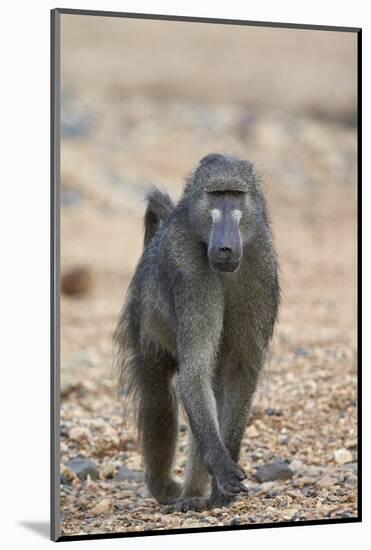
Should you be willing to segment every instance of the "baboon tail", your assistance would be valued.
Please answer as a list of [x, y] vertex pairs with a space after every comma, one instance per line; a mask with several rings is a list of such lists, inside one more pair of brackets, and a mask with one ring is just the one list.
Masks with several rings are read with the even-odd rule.
[[120, 313], [118, 324], [113, 337], [114, 349], [113, 360], [114, 372], [117, 383], [117, 397], [123, 402], [123, 416], [127, 417], [132, 415], [137, 416], [139, 393], [140, 386], [138, 377], [140, 369], [138, 346], [138, 340], [140, 329], [135, 312], [135, 305], [132, 300], [132, 289], [130, 285], [127, 292], [127, 298], [125, 304]]
[[168, 194], [159, 190], [155, 187], [153, 187], [146, 197], [147, 202], [147, 206], [144, 218], [144, 246], [146, 246], [152, 238], [160, 225], [169, 215], [175, 206], [172, 200]]

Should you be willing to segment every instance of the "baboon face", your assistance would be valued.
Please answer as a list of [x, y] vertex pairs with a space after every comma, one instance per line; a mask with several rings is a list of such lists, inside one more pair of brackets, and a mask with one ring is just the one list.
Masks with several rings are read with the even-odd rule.
[[190, 220], [190, 227], [206, 246], [208, 259], [210, 267], [214, 272], [233, 273], [239, 269], [244, 250], [254, 238], [259, 227], [259, 198], [257, 177], [251, 163], [243, 161], [231, 156], [219, 154], [211, 154], [201, 160], [193, 176], [186, 187], [185, 192]]
[[242, 257], [242, 240], [240, 226], [240, 222], [244, 206], [245, 196], [245, 192], [234, 190], [228, 190], [224, 191], [219, 190], [207, 192], [207, 196], [209, 205], [209, 211], [212, 225], [208, 245], [207, 252], [210, 266], [213, 271], [218, 272], [234, 272], [238, 270]]

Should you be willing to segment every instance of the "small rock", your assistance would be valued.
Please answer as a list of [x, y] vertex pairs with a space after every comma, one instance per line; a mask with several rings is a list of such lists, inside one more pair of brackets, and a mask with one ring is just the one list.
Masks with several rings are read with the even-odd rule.
[[98, 490], [98, 484], [94, 481], [91, 478], [90, 474], [88, 474], [85, 483], [85, 489], [87, 489], [91, 491], [95, 491]]
[[111, 479], [115, 477], [117, 466], [114, 462], [109, 462], [102, 467], [100, 471], [100, 477], [104, 479]]
[[60, 483], [63, 485], [68, 485], [70, 484], [70, 480], [68, 480], [68, 478], [63, 475], [61, 475], [60, 478]]
[[345, 468], [352, 471], [352, 472], [357, 473], [358, 469], [358, 464], [356, 463], [349, 463], [345, 465]]
[[61, 205], [65, 207], [76, 206], [77, 204], [78, 206], [81, 201], [81, 196], [80, 192], [76, 189], [74, 189], [66, 188], [62, 187], [60, 197]]
[[276, 417], [282, 416], [282, 412], [279, 410], [272, 408], [267, 408], [265, 412], [266, 412], [267, 416], [278, 416]]
[[120, 481], [142, 481], [144, 480], [144, 476], [141, 472], [128, 468], [126, 465], [122, 465], [119, 469], [116, 475], [115, 480]]
[[262, 482], [280, 480], [285, 480], [293, 478], [294, 472], [287, 463], [281, 460], [276, 460], [275, 462], [258, 467], [256, 474], [257, 479]]
[[293, 460], [290, 464], [291, 469], [295, 472], [300, 472], [304, 469], [304, 465], [301, 461], [297, 460]]
[[[61, 384], [61, 389], [60, 394], [62, 399], [66, 399], [70, 397], [72, 393], [73, 394], [79, 394], [83, 391], [83, 386], [81, 382], [74, 382], [62, 381]], [[64, 427], [64, 432], [66, 432], [66, 430]]]
[[299, 347], [295, 349], [295, 356], [299, 357], [299, 356], [303, 357], [307, 357], [309, 354], [307, 350], [303, 347]]
[[287, 510], [283, 513], [282, 518], [287, 521], [288, 521], [292, 520], [294, 516], [298, 513], [298, 509], [296, 509], [292, 508], [294, 509], [289, 509]]
[[92, 438], [92, 434], [88, 428], [79, 427], [77, 426], [72, 428], [69, 432], [68, 436], [70, 440], [80, 442], [80, 443], [84, 441], [89, 442], [91, 442]]
[[259, 433], [254, 425], [252, 423], [246, 430], [246, 435], [249, 437], [253, 438], [258, 436], [259, 434]]
[[82, 138], [88, 136], [93, 126], [93, 121], [89, 113], [82, 110], [80, 105], [69, 98], [63, 96], [61, 103], [61, 135], [65, 138]]
[[216, 519], [212, 516], [208, 515], [203, 518], [204, 521], [210, 523], [214, 523]]
[[265, 495], [269, 494], [269, 492], [273, 490], [276, 485], [276, 483], [272, 481], [268, 481], [266, 482], [262, 482], [261, 485], [258, 485], [252, 489], [249, 489], [249, 493], [252, 495]]
[[66, 466], [72, 470], [81, 480], [85, 480], [89, 474], [92, 479], [98, 479], [98, 470], [95, 462], [87, 458], [77, 457], [67, 461]]
[[335, 486], [337, 482], [337, 480], [328, 476], [326, 476], [318, 481], [317, 481], [316, 485], [324, 489]]
[[318, 477], [323, 474], [323, 469], [320, 467], [314, 466], [310, 466], [310, 467], [306, 469], [304, 473], [308, 476], [311, 477]]
[[295, 480], [294, 485], [296, 487], [302, 488], [308, 486], [312, 485], [316, 482], [315, 481], [312, 477], [307, 476], [303, 476]]
[[62, 477], [63, 478], [69, 482], [73, 481], [77, 477], [75, 472], [70, 468], [67, 466], [63, 464], [64, 465], [61, 465], [60, 473], [61, 475], [61, 483], [64, 483], [64, 481], [62, 481]]
[[341, 517], [349, 518], [354, 517], [356, 517], [355, 513], [351, 511], [346, 511], [341, 514]]
[[229, 521], [229, 525], [234, 526], [234, 525], [238, 525], [242, 522], [241, 521], [239, 517], [235, 517], [233, 518]]
[[92, 514], [97, 515], [101, 514], [110, 513], [113, 511], [113, 503], [111, 499], [104, 499], [101, 501], [91, 510]]
[[295, 499], [296, 498], [301, 498], [302, 495], [301, 494], [299, 491], [292, 490], [288, 490], [286, 494], [290, 497]]
[[255, 462], [255, 460], [258, 460], [264, 456], [264, 452], [262, 450], [258, 449], [252, 454], [252, 458]]
[[339, 449], [334, 452], [334, 458], [337, 464], [344, 464], [352, 462], [353, 458], [352, 453], [348, 450], [344, 448], [340, 449]]
[[255, 425], [258, 430], [263, 431], [267, 429], [267, 427], [265, 423], [260, 420], [259, 419], [255, 421]]
[[63, 294], [70, 296], [81, 296], [89, 291], [91, 287], [92, 282], [92, 278], [91, 273], [87, 268], [83, 267], [77, 267], [68, 271], [62, 275], [61, 283], [61, 287]]
[[121, 445], [121, 441], [117, 431], [109, 426], [107, 426], [103, 433], [95, 440], [95, 452], [97, 456], [106, 456], [108, 453], [108, 451], [111, 455], [113, 451], [123, 450], [120, 445]]

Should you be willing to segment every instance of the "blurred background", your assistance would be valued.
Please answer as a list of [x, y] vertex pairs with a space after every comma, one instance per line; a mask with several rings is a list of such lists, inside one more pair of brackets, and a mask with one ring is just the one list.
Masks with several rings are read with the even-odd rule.
[[[356, 516], [356, 214], [356, 157], [357, 153], [356, 102], [357, 37], [354, 33], [69, 15], [61, 15], [61, 249], [62, 288], [61, 305], [61, 414], [62, 530], [64, 534], [87, 533], [262, 522]], [[229, 509], [196, 514], [167, 514], [146, 493], [133, 426], [122, 423], [121, 406], [113, 397], [112, 336], [127, 287], [142, 251], [144, 194], [150, 182], [167, 189], [175, 200], [181, 195], [185, 176], [206, 153], [231, 152], [253, 161], [263, 177], [280, 261], [283, 300], [269, 367], [257, 395], [242, 450], [241, 463], [249, 475], [250, 498], [239, 500]], [[281, 479], [259, 479], [259, 467], [284, 461], [292, 472]], [[182, 424], [175, 472], [181, 477], [184, 468], [186, 425]]]

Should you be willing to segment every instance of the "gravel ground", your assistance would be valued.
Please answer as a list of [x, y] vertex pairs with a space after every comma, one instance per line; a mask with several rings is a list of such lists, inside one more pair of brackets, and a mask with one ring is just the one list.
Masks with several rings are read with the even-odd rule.
[[[251, 101], [227, 100], [225, 90], [207, 102], [201, 88], [196, 95], [189, 80], [182, 96], [154, 92], [146, 80], [134, 93], [120, 81], [113, 86], [106, 66], [104, 79], [91, 90], [85, 73], [73, 70], [75, 58], [82, 62], [83, 52], [73, 50], [76, 27], [70, 26], [70, 46], [61, 57], [65, 66], [62, 90], [61, 258], [62, 276], [80, 268], [78, 274], [67, 280], [61, 303], [61, 525], [62, 535], [136, 531], [357, 517], [356, 247], [356, 132], [350, 110], [352, 95], [349, 82], [336, 92], [337, 109], [327, 109], [323, 99], [328, 87], [316, 89], [314, 104], [307, 101], [306, 82], [299, 83], [293, 109]], [[228, 508], [182, 513], [157, 504], [146, 491], [134, 426], [121, 415], [122, 404], [116, 399], [112, 366], [112, 336], [127, 286], [142, 249], [143, 191], [150, 180], [169, 190], [174, 198], [179, 197], [185, 175], [205, 153], [229, 150], [254, 161], [263, 175], [281, 267], [283, 302], [269, 362], [261, 381], [243, 441], [240, 463], [247, 472], [249, 491]], [[181, 417], [175, 475], [182, 479], [186, 457], [187, 422]], [[326, 54], [336, 55], [339, 83], [351, 61], [338, 46]], [[317, 104], [332, 116], [318, 116]], [[89, 31], [79, 28], [79, 37], [90, 37]], [[273, 462], [271, 472], [260, 469]], [[270, 481], [272, 473], [285, 478]], [[308, 66], [312, 50], [306, 50]], [[86, 54], [88, 69], [91, 46]]]

